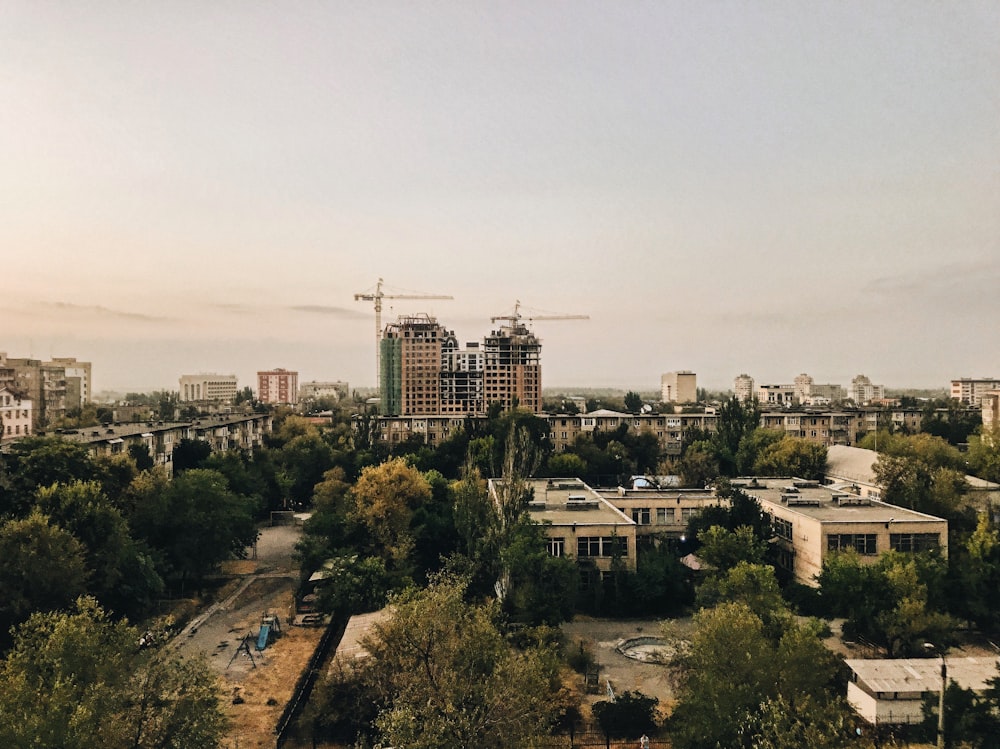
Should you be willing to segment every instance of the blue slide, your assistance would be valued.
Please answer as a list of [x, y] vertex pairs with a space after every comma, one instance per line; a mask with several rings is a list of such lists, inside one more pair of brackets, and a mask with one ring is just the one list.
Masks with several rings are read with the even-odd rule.
[[268, 642], [270, 629], [270, 625], [265, 624], [261, 626], [256, 645], [256, 649], [259, 651], [263, 651], [266, 647]]

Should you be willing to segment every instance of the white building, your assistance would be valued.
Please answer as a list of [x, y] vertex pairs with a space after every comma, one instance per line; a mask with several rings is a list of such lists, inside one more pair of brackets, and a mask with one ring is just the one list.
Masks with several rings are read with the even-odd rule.
[[332, 398], [339, 401], [347, 398], [349, 394], [349, 386], [347, 382], [339, 381], [328, 381], [324, 382], [316, 381], [305, 382], [299, 385], [299, 395], [300, 399], [305, 401], [314, 400], [320, 398]]
[[743, 373], [734, 378], [734, 394], [737, 399], [742, 402], [748, 402], [755, 396], [754, 381], [752, 377], [747, 374]]
[[182, 375], [179, 380], [180, 390], [179, 402], [192, 402], [207, 401], [230, 402], [234, 399], [237, 391], [237, 375], [199, 374], [197, 375]]
[[852, 379], [850, 396], [857, 405], [861, 405], [876, 400], [880, 400], [884, 399], [884, 385], [876, 385], [871, 382], [870, 378], [863, 374], [860, 374]]
[[663, 374], [661, 378], [661, 400], [665, 403], [697, 403], [697, 396], [696, 373], [689, 371], [675, 371]]
[[30, 399], [7, 387], [1, 387], [0, 392], [0, 441], [8, 441], [31, 435], [32, 430], [33, 405]]

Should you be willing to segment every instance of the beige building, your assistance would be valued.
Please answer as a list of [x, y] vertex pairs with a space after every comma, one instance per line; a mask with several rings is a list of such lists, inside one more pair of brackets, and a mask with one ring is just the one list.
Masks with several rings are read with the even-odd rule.
[[380, 345], [380, 381], [381, 413], [389, 415], [431, 415], [440, 413], [440, 384], [442, 345], [449, 332], [432, 317], [425, 314], [398, 317], [397, 321], [386, 326]]
[[299, 388], [298, 383], [298, 372], [279, 368], [269, 371], [261, 371], [257, 372], [258, 394], [258, 399], [261, 403], [279, 405], [294, 405], [298, 403]]
[[[549, 553], [553, 556], [574, 558], [578, 563], [591, 564], [604, 575], [611, 572], [613, 559], [619, 559], [626, 570], [634, 571], [636, 567], [636, 524], [633, 520], [581, 480], [573, 478], [531, 479], [528, 483], [533, 495], [527, 507], [531, 520], [544, 526]], [[490, 496], [497, 502], [497, 489], [502, 480], [491, 479], [489, 483]]]
[[951, 381], [951, 398], [973, 406], [980, 406], [983, 397], [987, 392], [1000, 389], [1000, 380], [992, 378], [962, 378]]
[[185, 422], [170, 422], [154, 421], [69, 430], [61, 430], [57, 433], [61, 438], [84, 445], [92, 455], [106, 455], [127, 454], [131, 445], [141, 445], [146, 447], [155, 465], [162, 466], [170, 476], [173, 470], [172, 458], [174, 449], [183, 439], [200, 440], [208, 443], [213, 452], [233, 449], [248, 451], [263, 444], [264, 435], [272, 431], [272, 416], [268, 414], [208, 416]]
[[299, 385], [299, 399], [302, 401], [309, 401], [321, 398], [330, 398], [338, 401], [347, 399], [349, 395], [349, 386], [347, 382], [339, 381], [330, 381], [324, 382], [310, 381]]
[[697, 403], [697, 396], [696, 373], [689, 371], [675, 371], [666, 373], [661, 376], [661, 400], [665, 403]]
[[936, 549], [947, 557], [947, 521], [942, 519], [852, 493], [846, 485], [822, 486], [817, 482], [789, 478], [781, 479], [746, 478], [733, 481], [733, 485], [759, 501], [763, 510], [771, 515], [779, 553], [778, 563], [802, 583], [815, 586], [825, 560], [830, 554], [850, 548], [855, 549], [863, 559], [874, 563], [885, 551], [913, 552]]
[[48, 425], [65, 418], [67, 405], [67, 388], [66, 373], [64, 365], [28, 358], [11, 358], [4, 352], [0, 352], [0, 371], [5, 382], [15, 390], [25, 395], [33, 404], [32, 414], [33, 422], [32, 429], [36, 432]]
[[766, 384], [758, 386], [757, 392], [757, 398], [763, 406], [788, 406], [798, 402], [795, 385], [781, 384]]
[[1000, 428], [1000, 389], [987, 391], [983, 394], [981, 400], [981, 406], [983, 429], [984, 432], [991, 429]]
[[532, 413], [540, 413], [542, 405], [541, 352], [541, 341], [519, 319], [505, 318], [507, 322], [492, 331], [483, 341], [483, 381], [484, 399], [487, 409], [491, 403], [499, 403], [505, 410], [517, 406]]
[[63, 369], [67, 387], [67, 393], [66, 408], [79, 408], [92, 401], [92, 363], [79, 361], [74, 357], [53, 357], [52, 361], [44, 363], [46, 366]]
[[7, 386], [0, 386], [0, 441], [12, 441], [32, 434], [33, 416], [33, 405], [31, 400], [17, 391]]
[[638, 547], [649, 546], [661, 541], [682, 541], [689, 522], [703, 511], [705, 507], [727, 504], [726, 500], [721, 499], [710, 489], [618, 488], [614, 489], [597, 489], [597, 493], [636, 523], [636, 537]]
[[201, 374], [195, 375], [182, 375], [179, 379], [179, 401], [183, 403], [206, 402], [216, 402], [231, 403], [237, 393], [237, 375]]

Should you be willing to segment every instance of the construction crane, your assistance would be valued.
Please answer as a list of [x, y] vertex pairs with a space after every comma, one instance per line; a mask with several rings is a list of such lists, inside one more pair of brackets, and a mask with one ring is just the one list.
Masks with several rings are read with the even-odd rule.
[[383, 299], [453, 300], [453, 296], [447, 295], [413, 294], [387, 294], [383, 292], [382, 288], [384, 281], [380, 277], [373, 292], [356, 293], [354, 297], [356, 301], [374, 301], [376, 335], [375, 339], [376, 343], [375, 349], [376, 365], [376, 384], [378, 387], [380, 380], [380, 343], [382, 336], [382, 329], [381, 316]]
[[499, 320], [504, 320], [509, 322], [512, 326], [517, 324], [522, 319], [529, 321], [542, 320], [585, 320], [590, 319], [588, 315], [522, 315], [520, 311], [521, 302], [516, 300], [513, 313], [508, 315], [491, 316], [491, 322], [495, 323]]

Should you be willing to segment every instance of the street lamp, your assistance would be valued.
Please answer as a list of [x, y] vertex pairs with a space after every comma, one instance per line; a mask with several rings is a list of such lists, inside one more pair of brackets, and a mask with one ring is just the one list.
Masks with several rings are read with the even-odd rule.
[[941, 660], [941, 666], [940, 670], [941, 678], [941, 683], [939, 697], [938, 723], [937, 734], [937, 745], [938, 749], [944, 749], [945, 745], [945, 696], [947, 680], [947, 667], [943, 651], [937, 648], [933, 643], [925, 642], [923, 647], [930, 652], [936, 652]]

